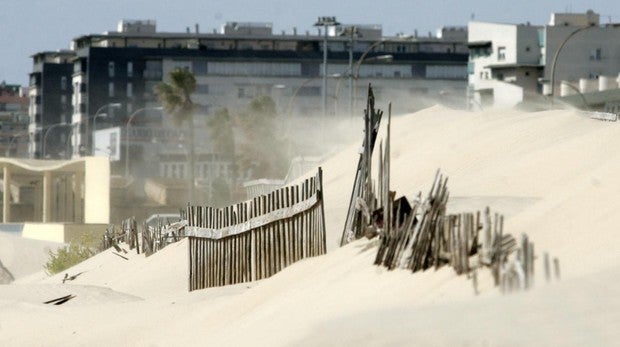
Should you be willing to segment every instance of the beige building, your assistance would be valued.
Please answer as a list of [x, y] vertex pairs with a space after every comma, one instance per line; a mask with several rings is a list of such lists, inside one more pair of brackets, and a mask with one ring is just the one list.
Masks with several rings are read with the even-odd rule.
[[0, 158], [0, 165], [2, 169], [2, 224], [22, 224], [22, 236], [58, 242], [67, 242], [82, 235], [92, 233], [97, 234], [104, 231], [110, 220], [110, 167], [108, 157], [84, 157], [79, 159], [66, 161], [56, 160], [40, 160]]

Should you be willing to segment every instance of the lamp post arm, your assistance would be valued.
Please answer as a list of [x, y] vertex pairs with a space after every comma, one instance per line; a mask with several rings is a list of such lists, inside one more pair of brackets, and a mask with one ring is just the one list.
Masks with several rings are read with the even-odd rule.
[[10, 157], [10, 150], [14, 142], [17, 138], [28, 134], [28, 132], [27, 130], [18, 133], [12, 136], [10, 141], [5, 152], [6, 157]]
[[164, 107], [144, 107], [137, 110], [130, 115], [126, 123], [125, 128], [125, 165], [125, 177], [129, 177], [129, 130], [132, 122], [135, 117], [141, 112], [148, 110], [162, 110]]
[[568, 41], [578, 33], [591, 28], [596, 27], [595, 25], [589, 25], [591, 26], [582, 27], [575, 30], [568, 35], [562, 42], [555, 52], [553, 59], [551, 68], [550, 85], [550, 95], [553, 100], [554, 95], [555, 75], [555, 71], [557, 63], [558, 58], [562, 50]]
[[359, 72], [361, 65], [366, 57], [370, 52], [373, 49], [381, 44], [386, 42], [386, 40], [379, 40], [370, 45], [357, 61], [355, 65], [355, 73], [356, 71], [354, 78], [357, 79], [359, 78]]
[[292, 108], [294, 104], [294, 102], [300, 90], [311, 82], [319, 78], [321, 76], [316, 76], [318, 77], [314, 77], [304, 80], [301, 85], [294, 90], [293, 94], [289, 100], [286, 110], [287, 110], [286, 113], [289, 118], [292, 111]]
[[42, 141], [42, 157], [45, 158], [46, 156], [46, 149], [47, 137], [51, 131], [53, 129], [60, 126], [71, 126], [71, 124], [63, 123], [59, 123], [57, 124], [51, 125], [45, 132]]

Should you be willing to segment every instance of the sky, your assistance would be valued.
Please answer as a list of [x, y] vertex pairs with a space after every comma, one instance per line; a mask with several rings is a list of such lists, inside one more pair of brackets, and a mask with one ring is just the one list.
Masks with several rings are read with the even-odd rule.
[[198, 23], [202, 32], [210, 32], [226, 22], [272, 22], [275, 34], [284, 30], [290, 33], [295, 26], [300, 34], [307, 30], [316, 31], [312, 26], [319, 16], [335, 16], [342, 24], [382, 24], [384, 35], [393, 35], [397, 33], [411, 34], [416, 30], [421, 36], [442, 26], [465, 26], [471, 20], [492, 22], [546, 24], [551, 12], [584, 12], [590, 8], [600, 14], [602, 23], [620, 22], [620, 0], [606, 0], [571, 1], [563, 0], [434, 0], [430, 1], [412, 0], [360, 0], [356, 1], [342, 0], [261, 0], [33, 0], [0, 0], [0, 80], [10, 84], [26, 85], [32, 65], [31, 56], [37, 52], [64, 49], [68, 49], [72, 39], [82, 35], [114, 31], [119, 20], [126, 19], [156, 19], [158, 31], [182, 32]]

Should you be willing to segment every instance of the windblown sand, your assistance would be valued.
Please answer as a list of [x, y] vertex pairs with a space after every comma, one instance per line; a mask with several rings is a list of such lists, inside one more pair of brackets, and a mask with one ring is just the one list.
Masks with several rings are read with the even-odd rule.
[[[403, 270], [389, 271], [372, 265], [377, 241], [360, 240], [342, 248], [338, 247], [354, 177], [359, 143], [350, 146], [323, 164], [325, 183], [325, 205], [329, 254], [297, 263], [267, 280], [187, 293], [187, 241], [175, 244], [148, 258], [129, 252], [125, 261], [108, 250], [67, 271], [71, 275], [82, 272], [71, 284], [60, 284], [64, 273], [50, 278], [41, 273], [18, 279], [14, 284], [0, 287], [0, 345], [218, 345], [316, 345], [515, 346], [614, 346], [620, 341], [620, 254], [619, 209], [620, 185], [620, 124], [590, 120], [570, 111], [470, 113], [435, 107], [410, 115], [392, 118], [392, 189], [410, 198], [429, 189], [437, 169], [449, 176], [450, 211], [474, 211], [489, 205], [493, 211], [506, 215], [505, 231], [517, 236], [525, 231], [536, 246], [536, 284], [531, 291], [503, 296], [493, 287], [489, 273], [480, 277], [480, 294], [475, 296], [471, 281], [447, 268], [413, 274]], [[543, 250], [560, 259], [563, 280], [545, 284], [541, 257]], [[72, 293], [77, 296], [62, 306], [47, 306], [41, 302]]]

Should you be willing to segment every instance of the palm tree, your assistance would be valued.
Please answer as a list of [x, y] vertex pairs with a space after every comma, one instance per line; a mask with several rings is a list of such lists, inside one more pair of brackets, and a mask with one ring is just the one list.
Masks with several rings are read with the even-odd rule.
[[228, 109], [227, 108], [217, 109], [211, 118], [206, 122], [209, 129], [209, 135], [212, 140], [215, 152], [230, 161], [234, 161], [235, 153], [235, 144], [233, 130], [232, 118]]
[[227, 202], [231, 200], [231, 192], [238, 190], [238, 181], [236, 161], [236, 148], [234, 132], [233, 120], [227, 108], [222, 108], [217, 110], [211, 118], [207, 120], [208, 133], [213, 145], [213, 151], [223, 159], [231, 163], [231, 179], [227, 181], [221, 178], [217, 178], [212, 182], [213, 186], [213, 196], [217, 203], [221, 205], [223, 201]]
[[193, 74], [187, 69], [176, 68], [169, 73], [169, 82], [162, 82], [155, 86], [155, 92], [166, 113], [170, 115], [174, 124], [180, 126], [185, 122], [188, 126], [188, 143], [189, 151], [188, 155], [189, 167], [189, 197], [190, 203], [194, 203], [194, 191], [195, 171], [193, 116], [196, 108], [191, 98], [196, 89], [196, 80]]
[[248, 106], [245, 114], [240, 117], [240, 129], [243, 135], [243, 142], [240, 147], [239, 156], [239, 166], [243, 171], [250, 172], [252, 178], [266, 177], [273, 178], [279, 178], [284, 176], [288, 168], [289, 160], [287, 153], [287, 140], [282, 138], [280, 126], [280, 120], [277, 114], [275, 102], [268, 96], [259, 96], [251, 101]]

